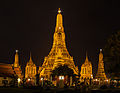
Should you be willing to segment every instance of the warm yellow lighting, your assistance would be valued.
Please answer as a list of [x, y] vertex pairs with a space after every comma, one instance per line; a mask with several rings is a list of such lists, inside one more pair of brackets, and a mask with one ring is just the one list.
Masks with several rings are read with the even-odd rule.
[[81, 74], [80, 72], [81, 76], [80, 78], [82, 78], [80, 79], [84, 81], [85, 78], [93, 79], [92, 70], [92, 64], [91, 63], [88, 59], [87, 52], [86, 54], [86, 58], [84, 64], [82, 64], [81, 69]]
[[16, 50], [16, 54], [18, 51], [19, 50]]
[[36, 76], [36, 72], [37, 74], [36, 70], [36, 66], [32, 60], [32, 57], [30, 52], [30, 58], [26, 65], [25, 70], [25, 78], [32, 78], [32, 80], [35, 80]]
[[43, 80], [43, 78], [40, 79]]
[[58, 13], [61, 13], [61, 11], [59, 7]]
[[61, 27], [58, 28], [61, 29]]
[[[63, 65], [67, 64], [69, 68], [71, 68], [74, 72], [74, 74], [78, 74], [78, 68], [79, 67], [75, 66], [74, 62], [73, 57], [71, 57], [66, 47], [65, 39], [65, 35], [64, 31], [63, 22], [62, 14], [60, 14], [61, 12], [60, 8], [59, 8], [56, 20], [56, 25], [54, 34], [53, 39], [53, 45], [51, 50], [48, 56], [46, 57], [45, 57], [42, 67], [39, 67], [39, 71], [38, 72], [40, 73], [40, 77], [45, 77], [44, 80], [46, 79], [49, 80], [51, 79], [51, 74], [52, 70], [53, 70], [58, 67], [60, 66], [58, 65]], [[64, 79], [64, 77], [60, 77], [60, 79]]]
[[18, 79], [18, 83], [20, 83], [21, 79], [19, 77]]
[[93, 75], [91, 75], [92, 80], [93, 79]]
[[104, 80], [108, 82], [108, 78], [107, 80]]
[[59, 80], [64, 80], [64, 76], [59, 76]]
[[27, 80], [30, 81], [30, 78]]
[[99, 58], [98, 69], [96, 77], [98, 79], [106, 80], [107, 79], [104, 68], [103, 56], [102, 49], [100, 49]]

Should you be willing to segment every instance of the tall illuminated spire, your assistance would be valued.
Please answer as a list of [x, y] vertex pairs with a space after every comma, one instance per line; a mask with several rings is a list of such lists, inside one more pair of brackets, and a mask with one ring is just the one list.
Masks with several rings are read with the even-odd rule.
[[43, 76], [48, 79], [50, 79], [51, 74], [52, 70], [53, 70], [57, 67], [59, 67], [59, 65], [64, 65], [64, 64], [68, 65], [69, 68], [73, 69], [74, 73], [74, 74], [78, 74], [78, 67], [75, 66], [73, 59], [73, 57], [71, 57], [66, 47], [65, 38], [65, 36], [63, 24], [63, 20], [60, 8], [59, 7], [56, 20], [56, 24], [55, 31], [53, 37], [53, 45], [51, 51], [50, 51], [48, 56], [46, 57], [45, 57], [42, 67], [39, 67], [39, 71], [38, 72], [40, 73], [40, 77], [42, 76], [43, 78]]
[[30, 51], [30, 58], [29, 62], [32, 62], [32, 56]]
[[[53, 38], [53, 45], [51, 50], [49, 54], [50, 55], [57, 55], [57, 58], [59, 54], [62, 54], [63, 56], [63, 54], [67, 56], [70, 56], [67, 50], [65, 42], [65, 35], [63, 25], [63, 21], [61, 11], [59, 7], [58, 12], [56, 20], [56, 24], [55, 31]], [[62, 45], [62, 49], [61, 47]]]
[[85, 62], [88, 62], [88, 56], [86, 51], [86, 58]]
[[60, 7], [58, 10], [58, 13], [61, 13]]
[[59, 7], [58, 11], [56, 23], [56, 28], [62, 28], [63, 26], [63, 21], [61, 11]]
[[18, 67], [19, 65], [19, 61], [18, 50], [16, 50], [15, 59], [14, 63], [14, 67]]
[[99, 58], [98, 69], [96, 77], [97, 79], [101, 79], [102, 80], [107, 79], [104, 69], [104, 67], [103, 56], [102, 49], [100, 49]]

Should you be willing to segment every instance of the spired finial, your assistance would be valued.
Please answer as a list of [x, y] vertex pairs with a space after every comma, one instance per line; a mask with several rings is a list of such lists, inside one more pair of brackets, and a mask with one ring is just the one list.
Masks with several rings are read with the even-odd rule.
[[88, 55], [86, 50], [86, 61], [88, 61]]
[[16, 50], [16, 53], [18, 53], [18, 50]]
[[100, 49], [100, 52], [102, 52], [102, 49]]
[[30, 61], [32, 61], [32, 56], [30, 51]]
[[58, 10], [58, 13], [61, 13], [60, 7]]

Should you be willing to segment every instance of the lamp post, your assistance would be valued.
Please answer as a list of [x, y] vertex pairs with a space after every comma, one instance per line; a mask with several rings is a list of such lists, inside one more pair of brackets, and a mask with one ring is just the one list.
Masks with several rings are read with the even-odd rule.
[[43, 88], [44, 79], [45, 78], [41, 77], [41, 84]]
[[20, 84], [21, 79], [19, 77], [18, 79], [18, 86], [19, 88]]
[[28, 83], [30, 80], [30, 78], [28, 78]]
[[91, 86], [93, 82], [93, 75], [91, 73], [90, 84]]

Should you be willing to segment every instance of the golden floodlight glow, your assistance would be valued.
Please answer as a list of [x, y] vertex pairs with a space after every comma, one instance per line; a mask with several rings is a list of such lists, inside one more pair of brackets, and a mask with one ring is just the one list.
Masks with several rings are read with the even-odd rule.
[[[68, 64], [66, 65], [74, 71], [74, 74], [78, 74], [78, 70], [79, 71], [77, 66], [75, 66], [74, 61], [72, 55], [71, 57], [67, 49], [65, 41], [65, 36], [63, 24], [63, 20], [60, 8], [59, 7], [58, 12], [56, 19], [56, 24], [55, 31], [53, 37], [53, 43], [52, 48], [49, 54], [47, 55], [49, 56], [46, 56], [43, 63], [41, 67], [39, 67], [39, 69], [38, 73], [40, 73], [40, 77], [44, 77], [44, 81], [45, 79], [50, 80], [51, 80], [51, 75], [53, 70], [61, 65], [63, 65]], [[60, 79], [64, 79], [64, 77], [60, 77]]]
[[92, 79], [93, 79], [92, 70], [92, 65], [90, 61], [88, 60], [88, 56], [86, 51], [86, 58], [84, 64], [82, 64], [81, 69], [81, 73], [80, 71], [81, 76], [80, 77], [82, 81], [83, 79], [83, 82], [85, 78]]
[[20, 77], [19, 79], [18, 77], [18, 84], [21, 80]]
[[61, 27], [58, 28], [61, 29]]
[[61, 13], [61, 11], [59, 7], [58, 13]]
[[30, 78], [27, 80], [30, 81]]
[[59, 76], [59, 80], [64, 80], [64, 76]]
[[16, 50], [16, 53], [18, 53], [18, 50]]
[[43, 78], [40, 79], [43, 80]]
[[102, 49], [100, 49], [99, 57], [98, 68], [97, 74], [96, 77], [98, 79], [106, 80], [107, 79], [104, 68], [103, 56]]

